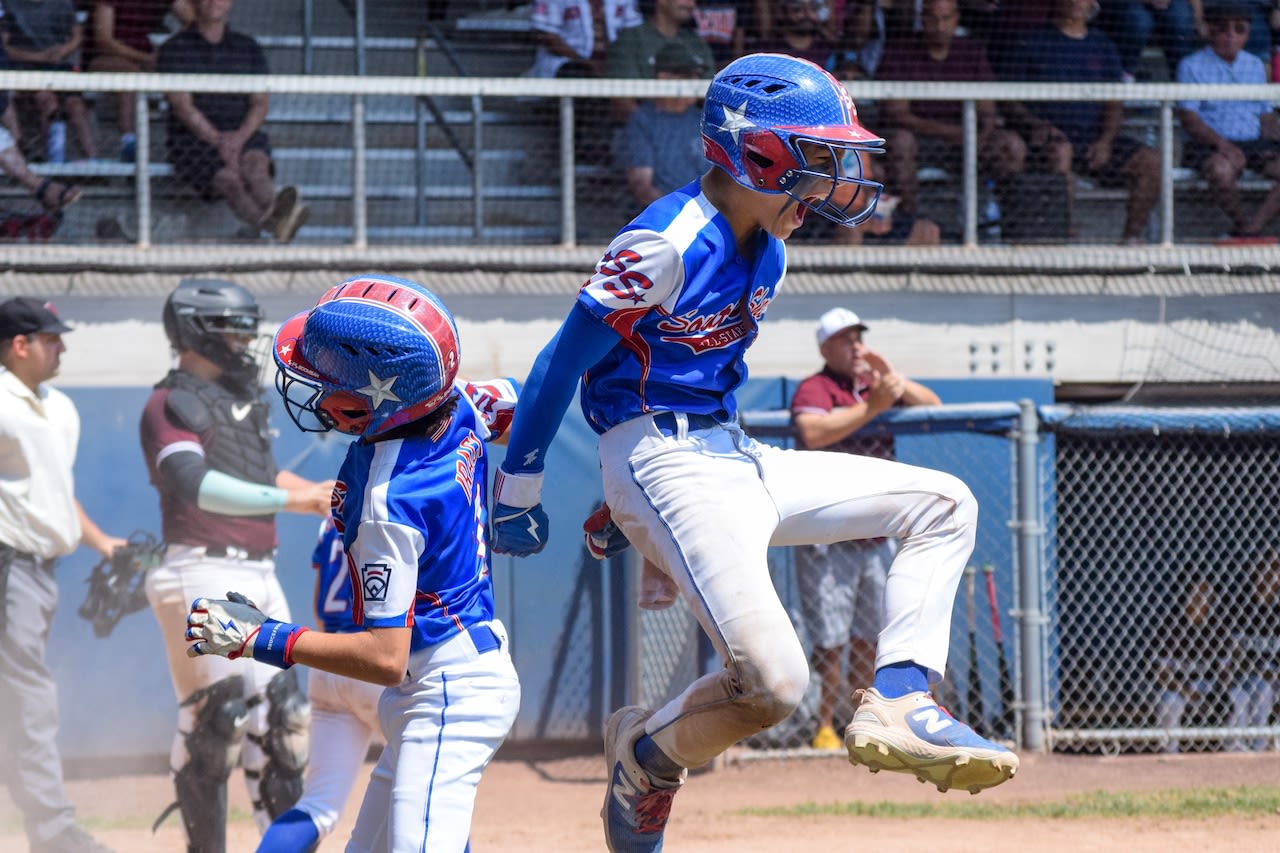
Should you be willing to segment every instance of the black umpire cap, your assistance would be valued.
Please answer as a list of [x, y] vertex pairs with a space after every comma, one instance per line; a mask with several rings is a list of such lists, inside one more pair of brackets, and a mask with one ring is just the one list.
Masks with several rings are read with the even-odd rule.
[[0, 303], [0, 340], [7, 340], [20, 335], [44, 333], [51, 334], [61, 334], [73, 330], [62, 321], [51, 304], [31, 297], [18, 296]]

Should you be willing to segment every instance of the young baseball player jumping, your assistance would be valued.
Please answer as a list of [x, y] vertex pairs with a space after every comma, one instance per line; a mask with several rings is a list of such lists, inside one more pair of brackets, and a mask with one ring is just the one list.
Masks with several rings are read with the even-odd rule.
[[494, 550], [522, 556], [545, 546], [549, 520], [540, 502], [546, 451], [580, 380], [583, 414], [598, 433], [604, 495], [617, 525], [644, 556], [670, 575], [725, 663], [661, 708], [621, 707], [606, 723], [605, 756], [610, 776], [602, 815], [608, 848], [616, 853], [660, 850], [673, 798], [690, 768], [705, 764], [741, 739], [780, 722], [798, 705], [810, 680], [806, 655], [769, 577], [767, 547], [888, 536], [902, 542], [885, 587], [886, 624], [878, 639], [876, 672], [844, 736], [851, 762], [913, 774], [945, 791], [953, 786], [975, 792], [1010, 779], [1019, 765], [1016, 754], [979, 736], [936, 704], [929, 689], [945, 672], [954, 595], [974, 544], [977, 505], [967, 486], [951, 475], [874, 458], [832, 452], [784, 450], [754, 442], [737, 426], [735, 392], [747, 379], [744, 355], [785, 275], [785, 241], [812, 212], [849, 227], [871, 215], [882, 186], [863, 177], [860, 157], [880, 150], [884, 141], [860, 126], [847, 91], [817, 65], [783, 54], [751, 54], [735, 61], [714, 77], [705, 100], [702, 128], [709, 172], [652, 204], [615, 237], [557, 333], [540, 353], [527, 380], [495, 491]]
[[[297, 663], [386, 686], [377, 709], [387, 742], [369, 783], [347, 851], [426, 850], [459, 853], [467, 848], [476, 790], [483, 770], [506, 737], [517, 715], [520, 690], [504, 626], [495, 617], [487, 541], [487, 440], [503, 431], [516, 395], [515, 383], [504, 379], [479, 387], [455, 380], [460, 351], [451, 313], [428, 289], [412, 282], [383, 276], [361, 276], [334, 287], [311, 309], [288, 320], [275, 335], [278, 388], [295, 423], [303, 430], [336, 430], [360, 437], [350, 445], [333, 490], [333, 520], [341, 534], [353, 585], [352, 618], [363, 630], [330, 634], [268, 619], [242, 596], [195, 599], [187, 623], [188, 654], [250, 658], [284, 668]], [[299, 819], [292, 826], [313, 841], [318, 835], [313, 822]]]

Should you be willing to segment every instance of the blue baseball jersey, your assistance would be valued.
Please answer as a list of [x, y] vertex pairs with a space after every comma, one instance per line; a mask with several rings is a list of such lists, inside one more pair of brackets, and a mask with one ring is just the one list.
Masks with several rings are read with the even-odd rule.
[[488, 464], [484, 442], [499, 437], [510, 423], [519, 387], [513, 379], [501, 379], [480, 383], [454, 382], [459, 402], [453, 414], [431, 434], [350, 444], [334, 488], [334, 523], [342, 539], [352, 584], [352, 623], [366, 627], [413, 627], [412, 650], [441, 643], [469, 626], [493, 619], [493, 599], [486, 537]]
[[784, 242], [761, 230], [752, 260], [739, 253], [731, 226], [701, 191], [699, 179], [654, 202], [615, 237], [591, 278], [581, 287], [577, 303], [614, 330], [623, 339], [584, 375], [580, 402], [587, 420], [598, 433], [644, 413], [667, 410], [710, 415], [725, 422], [736, 418], [735, 390], [748, 379], [744, 355], [759, 333], [757, 328], [785, 275]]
[[322, 523], [312, 557], [312, 566], [316, 573], [316, 585], [314, 607], [317, 622], [327, 633], [345, 633], [362, 630], [352, 619], [352, 597], [351, 582], [342, 539], [331, 515]]

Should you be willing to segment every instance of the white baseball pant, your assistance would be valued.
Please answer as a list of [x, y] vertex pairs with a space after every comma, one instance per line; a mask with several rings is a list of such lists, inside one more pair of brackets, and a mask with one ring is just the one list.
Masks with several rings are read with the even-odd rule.
[[686, 768], [705, 764], [741, 739], [783, 719], [800, 702], [809, 681], [807, 657], [769, 576], [767, 547], [882, 537], [897, 537], [901, 544], [885, 585], [885, 624], [879, 636], [876, 667], [911, 660], [929, 669], [933, 680], [940, 679], [946, 664], [955, 591], [974, 545], [978, 506], [969, 489], [953, 475], [895, 462], [837, 452], [787, 450], [755, 442], [734, 425], [689, 431], [685, 415], [668, 413], [632, 419], [606, 432], [598, 441], [605, 495], [615, 521], [641, 553], [671, 575], [726, 665], [724, 669], [701, 677], [651, 717], [645, 728], [667, 755]]
[[[510, 655], [506, 629], [496, 620], [472, 628], [441, 644], [411, 653], [406, 681], [384, 691], [377, 708], [386, 745], [373, 772], [347, 849], [347, 853], [461, 853], [467, 846], [477, 787], [483, 771], [509, 732], [519, 709], [520, 687]], [[472, 637], [489, 628], [498, 640], [497, 647], [484, 652], [483, 642]]]

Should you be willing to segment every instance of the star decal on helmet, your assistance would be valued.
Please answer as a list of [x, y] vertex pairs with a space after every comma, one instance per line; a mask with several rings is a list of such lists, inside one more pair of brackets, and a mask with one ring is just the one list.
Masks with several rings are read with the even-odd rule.
[[281, 358], [287, 360], [293, 348], [293, 341], [287, 341], [280, 346], [278, 351]]
[[730, 134], [735, 144], [738, 144], [741, 131], [745, 129], [752, 128], [757, 126], [754, 122], [745, 117], [747, 103], [745, 99], [737, 109], [727, 106], [723, 108], [724, 120], [719, 129]]
[[372, 370], [368, 370], [370, 385], [357, 389], [358, 393], [368, 396], [372, 401], [372, 407], [376, 410], [384, 401], [403, 402], [391, 389], [400, 376], [392, 376], [384, 380], [376, 376]]

